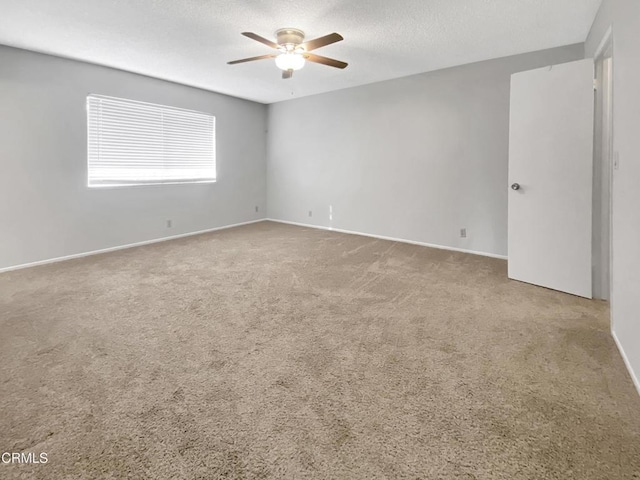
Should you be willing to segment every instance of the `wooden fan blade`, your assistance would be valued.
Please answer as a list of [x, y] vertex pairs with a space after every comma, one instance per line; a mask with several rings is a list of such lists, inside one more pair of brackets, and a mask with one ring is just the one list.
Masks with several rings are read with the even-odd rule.
[[269, 55], [265, 55], [247, 58], [242, 59], [228, 62], [226, 62], [230, 65], [232, 65], [247, 62], [258, 60], [271, 58], [275, 58], [278, 54], [267, 54]]
[[268, 46], [272, 48], [277, 49], [279, 48], [279, 45], [254, 33], [250, 32], [242, 32], [242, 36], [243, 35], [251, 39], [255, 40]]
[[317, 63], [337, 68], [342, 69], [346, 68], [349, 64], [347, 63], [326, 57], [321, 56], [313, 54], [304, 53], [303, 55], [306, 60]]
[[293, 74], [293, 70], [284, 70], [282, 74], [282, 79], [287, 79], [292, 78]]
[[331, 34], [311, 40], [300, 45], [306, 51], [311, 51], [315, 49], [335, 43], [343, 40], [343, 38], [340, 34], [336, 33], [331, 33]]

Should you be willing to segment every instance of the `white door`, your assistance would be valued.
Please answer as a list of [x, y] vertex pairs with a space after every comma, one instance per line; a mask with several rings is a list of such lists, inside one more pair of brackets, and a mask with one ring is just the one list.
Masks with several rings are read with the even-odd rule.
[[589, 298], [592, 294], [592, 208], [594, 93], [593, 87], [594, 69], [593, 61], [588, 59], [520, 73], [512, 75], [511, 86], [510, 139], [509, 154], [508, 251], [508, 272], [509, 278]]

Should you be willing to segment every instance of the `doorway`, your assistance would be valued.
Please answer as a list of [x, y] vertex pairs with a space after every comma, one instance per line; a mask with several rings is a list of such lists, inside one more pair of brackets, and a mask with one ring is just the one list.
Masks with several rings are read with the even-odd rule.
[[610, 32], [605, 38], [595, 57], [595, 107], [594, 140], [593, 185], [593, 230], [592, 243], [593, 247], [592, 264], [593, 297], [597, 299], [610, 301], [611, 291], [611, 274], [612, 254], [611, 247], [612, 217], [611, 212], [612, 202], [613, 138], [613, 50]]

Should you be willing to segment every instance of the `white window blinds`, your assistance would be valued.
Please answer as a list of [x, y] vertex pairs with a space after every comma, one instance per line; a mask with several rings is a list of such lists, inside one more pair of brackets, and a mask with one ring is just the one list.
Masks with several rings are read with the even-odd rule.
[[87, 98], [88, 124], [88, 186], [93, 187], [204, 182], [213, 182], [216, 178], [215, 142], [215, 117], [209, 114], [153, 104], [90, 94]]

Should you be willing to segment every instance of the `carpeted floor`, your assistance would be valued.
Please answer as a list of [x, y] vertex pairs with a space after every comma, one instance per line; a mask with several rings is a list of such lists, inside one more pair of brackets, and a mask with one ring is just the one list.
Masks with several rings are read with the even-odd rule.
[[0, 275], [0, 451], [48, 453], [46, 465], [0, 465], [0, 479], [213, 479], [217, 478], [354, 479], [640, 479], [640, 400], [610, 336], [607, 305], [508, 280], [504, 261], [367, 238], [266, 222], [214, 233]]

